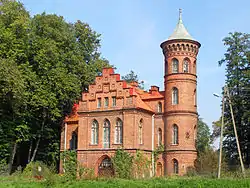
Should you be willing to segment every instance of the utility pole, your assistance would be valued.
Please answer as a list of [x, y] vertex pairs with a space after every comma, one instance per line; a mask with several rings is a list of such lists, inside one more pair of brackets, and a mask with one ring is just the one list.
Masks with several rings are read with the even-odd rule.
[[243, 175], [245, 178], [245, 173], [244, 164], [243, 164], [241, 152], [239, 143], [238, 138], [236, 127], [234, 117], [232, 106], [231, 100], [228, 88], [229, 87], [225, 86], [226, 88], [226, 92], [228, 97], [229, 103], [231, 114], [232, 119], [233, 123], [234, 130], [237, 146], [238, 152], [240, 160], [240, 162], [242, 170]]
[[224, 87], [224, 90], [222, 98], [222, 114], [221, 118], [222, 116], [221, 123], [221, 127], [220, 132], [221, 130], [220, 141], [220, 147], [219, 160], [218, 175], [218, 179], [220, 179], [221, 171], [222, 155], [222, 149], [223, 137], [224, 121], [224, 114], [225, 98], [225, 90], [226, 92], [225, 88], [227, 87]]

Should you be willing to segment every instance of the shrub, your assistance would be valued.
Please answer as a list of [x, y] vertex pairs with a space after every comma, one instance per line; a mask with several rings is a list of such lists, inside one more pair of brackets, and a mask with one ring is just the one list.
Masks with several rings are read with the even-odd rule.
[[133, 156], [132, 156], [127, 152], [123, 149], [118, 149], [115, 153], [114, 157], [111, 158], [115, 172], [115, 176], [119, 178], [130, 178], [132, 177], [133, 161]]
[[8, 175], [8, 166], [5, 160], [0, 160], [0, 176], [7, 175]]

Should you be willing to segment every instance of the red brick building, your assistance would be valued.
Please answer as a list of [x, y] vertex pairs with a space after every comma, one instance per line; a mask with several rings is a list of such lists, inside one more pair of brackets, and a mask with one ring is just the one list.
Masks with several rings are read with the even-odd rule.
[[[150, 171], [152, 175], [156, 174], [157, 176], [166, 175], [177, 174], [181, 175], [185, 174], [188, 167], [193, 166], [197, 155], [195, 145], [197, 121], [196, 88], [197, 83], [196, 68], [196, 59], [200, 45], [200, 43], [193, 39], [187, 31], [183, 24], [180, 11], [179, 21], [173, 34], [164, 42], [160, 45], [163, 51], [165, 68], [164, 83], [164, 91], [160, 91], [158, 86], [151, 86], [150, 90], [146, 91], [139, 89], [137, 83], [126, 83], [126, 81], [120, 79], [120, 75], [115, 73], [113, 68], [104, 68], [101, 76], [97, 76], [94, 83], [89, 86], [88, 92], [82, 92], [82, 98], [74, 108], [73, 113], [70, 117], [66, 118], [61, 133], [61, 151], [72, 149], [76, 149], [79, 162], [86, 167], [93, 168], [96, 175], [100, 175], [105, 168], [110, 168], [111, 164], [110, 159], [117, 149], [123, 147], [127, 152], [134, 153], [140, 149], [152, 162]], [[164, 144], [164, 153], [159, 156], [157, 161], [152, 157], [152, 153], [160, 144]]]

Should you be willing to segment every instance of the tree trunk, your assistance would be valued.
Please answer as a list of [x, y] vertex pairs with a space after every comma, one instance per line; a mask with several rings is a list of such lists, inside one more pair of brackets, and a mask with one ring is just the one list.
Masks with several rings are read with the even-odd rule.
[[31, 155], [33, 144], [33, 142], [31, 138], [30, 144], [28, 156], [28, 163], [30, 163]]
[[43, 134], [44, 124], [44, 120], [42, 124], [41, 130], [38, 136], [38, 140], [37, 140], [35, 148], [31, 159], [30, 162], [33, 162], [34, 160], [39, 146], [42, 134]]
[[9, 163], [8, 168], [8, 172], [10, 176], [11, 173], [13, 164], [16, 152], [17, 148], [17, 142], [15, 141], [12, 152]]

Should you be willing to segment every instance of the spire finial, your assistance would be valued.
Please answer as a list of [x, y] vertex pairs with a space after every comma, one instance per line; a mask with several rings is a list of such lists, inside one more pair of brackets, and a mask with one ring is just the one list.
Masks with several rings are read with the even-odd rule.
[[182, 10], [183, 9], [179, 8], [179, 21], [182, 21]]

